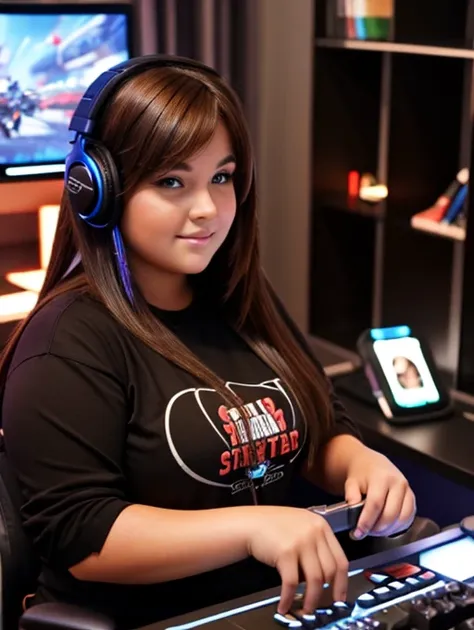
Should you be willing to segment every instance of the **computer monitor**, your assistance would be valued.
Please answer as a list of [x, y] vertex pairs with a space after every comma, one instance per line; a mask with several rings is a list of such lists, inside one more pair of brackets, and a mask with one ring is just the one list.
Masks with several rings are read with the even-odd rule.
[[68, 128], [73, 111], [85, 90], [100, 73], [132, 56], [132, 8], [130, 4], [67, 3], [37, 4], [11, 2], [0, 5], [0, 181], [15, 181], [29, 179], [50, 179], [63, 176], [65, 159], [72, 136]]

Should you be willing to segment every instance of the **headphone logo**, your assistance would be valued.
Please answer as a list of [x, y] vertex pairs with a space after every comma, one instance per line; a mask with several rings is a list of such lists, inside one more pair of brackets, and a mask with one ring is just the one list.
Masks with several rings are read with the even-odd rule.
[[71, 194], [78, 195], [86, 189], [89, 191], [93, 192], [93, 188], [87, 185], [83, 182], [71, 175], [67, 178], [66, 186], [68, 190]]

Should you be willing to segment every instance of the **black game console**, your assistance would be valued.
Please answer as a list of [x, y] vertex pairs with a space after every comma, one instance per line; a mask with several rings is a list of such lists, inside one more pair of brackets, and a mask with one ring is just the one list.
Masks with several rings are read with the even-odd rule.
[[295, 630], [422, 630], [474, 630], [474, 523], [468, 518], [459, 526], [410, 544], [361, 559], [350, 564], [348, 602], [331, 602], [330, 590], [326, 589], [317, 609], [310, 615], [301, 614], [304, 585], [300, 586], [291, 611], [286, 615], [278, 615], [279, 589], [274, 589], [149, 626], [155, 630], [279, 630], [286, 627]]

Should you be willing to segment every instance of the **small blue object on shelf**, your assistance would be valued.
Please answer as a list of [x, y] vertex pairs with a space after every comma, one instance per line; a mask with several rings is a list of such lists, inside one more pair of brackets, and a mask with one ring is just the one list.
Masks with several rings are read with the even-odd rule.
[[446, 215], [442, 218], [441, 223], [452, 224], [457, 218], [463, 209], [465, 200], [467, 196], [468, 188], [468, 184], [464, 184], [460, 189], [452, 201], [446, 212]]

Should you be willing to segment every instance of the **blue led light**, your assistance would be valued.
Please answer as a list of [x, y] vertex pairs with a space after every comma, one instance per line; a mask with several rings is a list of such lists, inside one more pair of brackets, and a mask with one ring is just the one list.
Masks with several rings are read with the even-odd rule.
[[370, 333], [371, 337], [374, 341], [384, 340], [396, 338], [402, 338], [407, 337], [411, 335], [411, 331], [410, 327], [405, 325], [392, 327], [382, 328], [377, 328], [371, 329]]

